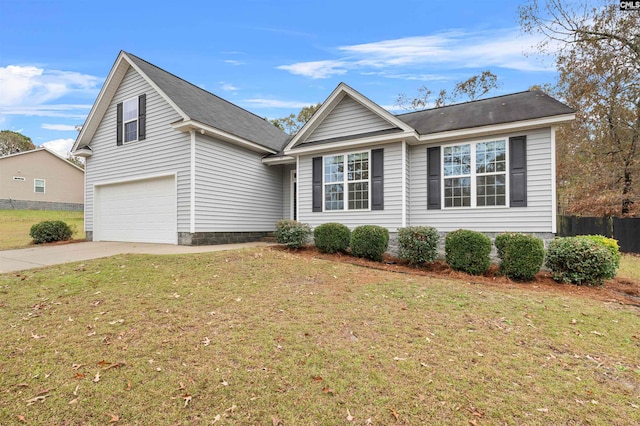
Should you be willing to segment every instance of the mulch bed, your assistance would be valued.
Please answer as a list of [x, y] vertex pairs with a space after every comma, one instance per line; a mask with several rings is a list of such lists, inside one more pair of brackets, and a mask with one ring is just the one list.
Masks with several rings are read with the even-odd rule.
[[364, 267], [398, 273], [464, 281], [472, 285], [476, 284], [505, 288], [517, 288], [531, 290], [558, 295], [576, 296], [640, 307], [640, 283], [626, 278], [616, 277], [612, 280], [606, 281], [604, 285], [599, 287], [580, 286], [560, 283], [553, 280], [550, 273], [541, 270], [531, 282], [517, 282], [498, 274], [498, 267], [494, 265], [484, 274], [480, 276], [471, 275], [453, 270], [443, 261], [437, 261], [419, 268], [411, 267], [405, 262], [392, 256], [385, 255], [383, 262], [377, 262], [355, 257], [342, 253], [331, 254], [319, 252], [314, 246], [305, 246], [297, 250], [291, 250], [281, 245], [273, 245], [271, 249], [286, 251], [305, 257], [321, 259], [337, 262], [347, 263]]

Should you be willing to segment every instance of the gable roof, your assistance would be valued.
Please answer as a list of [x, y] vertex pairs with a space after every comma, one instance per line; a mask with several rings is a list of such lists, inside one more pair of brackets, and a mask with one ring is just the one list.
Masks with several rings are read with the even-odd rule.
[[276, 152], [283, 148], [289, 136], [266, 120], [176, 76], [130, 53], [121, 51], [74, 145], [73, 150], [89, 145], [94, 134], [129, 66], [134, 67], [147, 81], [182, 117], [182, 123], [201, 124], [211, 129], [220, 130], [222, 134], [228, 134], [234, 136], [233, 140], [244, 141], [264, 147], [266, 152]]
[[573, 109], [542, 92], [533, 90], [463, 103], [431, 109], [397, 115], [398, 118], [412, 127], [421, 135], [431, 134], [456, 130], [465, 129], [550, 117], [575, 113]]
[[45, 152], [51, 155], [57, 159], [74, 168], [75, 168], [84, 173], [84, 169], [69, 161], [55, 152], [51, 150], [44, 146], [39, 146], [34, 149], [15, 153], [3, 156], [0, 156], [0, 160], [17, 157], [20, 156], [24, 156], [38, 152]]

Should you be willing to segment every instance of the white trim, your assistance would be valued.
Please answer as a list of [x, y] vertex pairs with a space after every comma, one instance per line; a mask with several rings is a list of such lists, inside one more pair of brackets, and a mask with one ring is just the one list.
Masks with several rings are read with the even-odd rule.
[[550, 117], [506, 123], [502, 124], [456, 130], [431, 134], [423, 135], [418, 137], [420, 143], [441, 142], [451, 140], [476, 137], [487, 137], [491, 134], [503, 133], [521, 131], [537, 128], [548, 127], [553, 124], [558, 124], [576, 119], [574, 113]]
[[308, 147], [297, 147], [289, 151], [285, 150], [285, 154], [295, 153], [296, 155], [303, 154], [321, 153], [327, 151], [331, 151], [349, 149], [356, 150], [358, 147], [366, 145], [386, 143], [396, 143], [402, 140], [410, 139], [415, 134], [412, 132], [402, 132], [385, 135], [375, 136], [359, 139], [327, 143], [322, 143], [314, 144]]
[[[122, 141], [123, 145], [126, 144], [137, 142], [139, 141], [139, 96], [135, 96], [130, 98], [129, 98], [122, 101]], [[134, 101], [135, 99], [135, 104], [136, 114], [134, 119], [126, 120], [124, 118], [125, 111], [124, 108], [125, 104]], [[132, 140], [126, 141], [126, 124], [136, 121], [136, 138]]]
[[555, 137], [556, 127], [552, 125], [551, 130], [551, 147], [550, 151], [551, 163], [551, 187], [552, 209], [552, 228], [551, 232], [555, 234], [557, 231], [557, 200], [556, 185], [557, 187], [556, 178], [556, 139]]
[[[322, 212], [330, 214], [337, 212], [361, 212], [372, 211], [371, 207], [372, 199], [372, 185], [371, 183], [372, 179], [371, 175], [372, 163], [371, 149], [367, 150], [362, 150], [347, 152], [341, 152], [322, 156]], [[367, 174], [368, 178], [366, 180], [362, 179], [357, 181], [349, 181], [347, 167], [349, 155], [357, 154], [361, 154], [366, 152], [368, 156], [367, 162], [368, 166]], [[367, 202], [368, 208], [364, 209], [349, 209], [348, 206], [349, 201], [348, 196], [349, 189], [348, 188], [349, 183], [362, 183], [366, 181], [368, 184], [368, 198]], [[335, 157], [337, 156], [343, 156], [343, 162], [344, 166], [343, 173], [344, 178], [342, 182], [328, 182], [330, 183], [325, 182], [325, 157]], [[326, 195], [325, 188], [326, 185], [340, 184], [341, 183], [343, 184], [343, 209], [338, 209], [326, 210], [325, 195]]]
[[193, 120], [186, 120], [170, 124], [175, 130], [184, 132], [193, 130], [197, 130], [204, 134], [208, 133], [220, 139], [257, 152], [275, 154], [278, 152], [271, 149], [224, 131]]
[[196, 193], [195, 189], [196, 181], [196, 137], [195, 130], [191, 130], [190, 132], [190, 200], [190, 231], [192, 234], [195, 233], [195, 211]]
[[293, 193], [297, 192], [297, 185], [294, 186], [294, 183], [297, 183], [297, 169], [290, 170], [290, 199], [291, 197], [290, 204], [290, 212], [289, 217], [293, 220], [298, 220], [294, 215], [294, 210], [296, 213], [298, 208], [294, 209], [294, 200], [297, 205], [297, 195]]
[[401, 220], [401, 227], [406, 227], [407, 221], [407, 204], [406, 206], [407, 198], [407, 190], [406, 186], [407, 182], [407, 169], [406, 171], [407, 163], [407, 145], [405, 140], [403, 140], [401, 146], [401, 162], [402, 166], [401, 183], [402, 187], [401, 194], [402, 205]]
[[[299, 194], [300, 186], [299, 183], [296, 187], [296, 208], [298, 220], [300, 217], [300, 199]], [[297, 173], [300, 169], [300, 157], [296, 155], [296, 171]]]
[[384, 120], [388, 122], [394, 127], [400, 128], [405, 132], [415, 133], [413, 128], [393, 115], [377, 104], [344, 83], [340, 83], [323, 103], [312, 117], [292, 139], [284, 149], [285, 155], [299, 142], [306, 139], [324, 120], [346, 95], [350, 96], [354, 100], [377, 115]]
[[[509, 171], [510, 167], [509, 160], [509, 137], [495, 137], [461, 142], [463, 141], [448, 143], [441, 145], [440, 163], [441, 171], [441, 201], [441, 210], [452, 210], [501, 209], [510, 208], [510, 180]], [[493, 205], [477, 206], [477, 179], [478, 175], [475, 170], [476, 162], [476, 148], [479, 143], [497, 142], [502, 140], [505, 145], [505, 169], [504, 173], [505, 179], [505, 205]], [[445, 179], [450, 178], [464, 177], [468, 175], [445, 176], [444, 161], [444, 148], [454, 146], [462, 146], [465, 145], [470, 145], [470, 173], [468, 176], [470, 180], [470, 206], [459, 206], [445, 207]], [[498, 176], [501, 172], [496, 172], [491, 175]], [[486, 176], [486, 173], [480, 176]]]
[[98, 182], [93, 184], [94, 188], [102, 186], [118, 184], [125, 183], [155, 179], [165, 177], [169, 177], [173, 176], [177, 180], [177, 172], [169, 172], [167, 173], [161, 173], [132, 177]]
[[296, 163], [296, 157], [292, 156], [281, 156], [277, 157], [270, 157], [262, 158], [262, 163], [268, 165], [275, 165], [292, 164]]

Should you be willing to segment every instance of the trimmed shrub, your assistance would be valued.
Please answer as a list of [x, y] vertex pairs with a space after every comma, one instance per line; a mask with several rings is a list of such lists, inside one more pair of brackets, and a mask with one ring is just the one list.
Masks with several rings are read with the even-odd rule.
[[384, 253], [388, 247], [389, 237], [389, 233], [386, 228], [375, 225], [365, 225], [357, 227], [352, 231], [350, 241], [351, 254], [357, 257], [370, 259], [376, 261], [382, 261]]
[[495, 245], [497, 249], [498, 255], [501, 260], [500, 268], [500, 272], [510, 278], [516, 280], [528, 281], [532, 280], [539, 271], [543, 264], [545, 254], [543, 241], [539, 238], [523, 234], [515, 233], [506, 233], [498, 235], [495, 239]]
[[421, 265], [427, 262], [433, 262], [437, 255], [437, 250], [439, 238], [437, 230], [432, 227], [417, 226], [411, 227], [399, 228], [398, 233], [399, 258], [407, 261], [412, 265]]
[[579, 237], [564, 237], [554, 239], [548, 246], [546, 265], [552, 272], [554, 280], [560, 282], [591, 286], [598, 286], [603, 284], [605, 279], [610, 279], [616, 275], [616, 260], [609, 248], [590, 239]]
[[345, 225], [338, 223], [325, 223], [315, 228], [313, 233], [314, 237], [314, 244], [320, 251], [328, 253], [334, 253], [340, 251], [345, 251], [349, 245], [351, 233], [350, 229]]
[[445, 256], [447, 264], [453, 269], [475, 275], [479, 275], [485, 272], [490, 266], [490, 254], [492, 246], [490, 238], [479, 232], [468, 230], [460, 229], [455, 231], [448, 233], [445, 239]]
[[293, 220], [281, 220], [276, 223], [276, 228], [274, 232], [274, 236], [279, 244], [286, 244], [289, 248], [296, 249], [301, 247], [306, 241], [311, 233], [311, 230], [308, 224], [303, 223]]
[[70, 240], [74, 232], [72, 228], [66, 223], [62, 221], [43, 221], [32, 226], [30, 230], [30, 234], [35, 244], [38, 244], [50, 242]]
[[586, 236], [579, 236], [576, 238], [583, 238], [588, 239], [604, 246], [609, 249], [614, 258], [616, 262], [616, 269], [619, 268], [621, 259], [621, 254], [619, 250], [618, 241], [612, 238], [610, 238], [600, 235], [590, 235]]

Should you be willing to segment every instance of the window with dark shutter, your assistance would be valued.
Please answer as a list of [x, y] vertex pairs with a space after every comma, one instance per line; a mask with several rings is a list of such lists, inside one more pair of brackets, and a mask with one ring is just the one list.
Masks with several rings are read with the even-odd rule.
[[441, 172], [440, 147], [427, 148], [427, 209], [441, 209]]
[[118, 103], [117, 106], [117, 145], [119, 146], [123, 144], [123, 103]]
[[322, 157], [314, 157], [312, 160], [312, 212], [322, 212], [323, 193], [322, 188], [323, 188], [322, 163]]
[[371, 179], [372, 189], [371, 194], [372, 198], [371, 207], [372, 210], [384, 210], [384, 149], [375, 149], [371, 151]]
[[510, 186], [510, 207], [527, 207], [527, 183], [526, 160], [526, 136], [519, 136], [509, 138], [509, 155], [510, 159], [509, 164]]
[[146, 94], [139, 95], [138, 104], [138, 140], [144, 140], [146, 137]]

